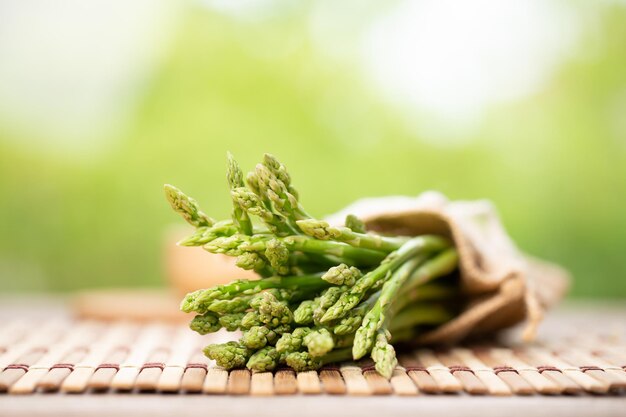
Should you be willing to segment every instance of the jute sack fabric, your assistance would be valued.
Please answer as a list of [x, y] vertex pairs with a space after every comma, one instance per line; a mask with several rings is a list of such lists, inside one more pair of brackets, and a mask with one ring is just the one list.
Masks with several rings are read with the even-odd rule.
[[421, 336], [416, 342], [422, 344], [454, 343], [468, 336], [493, 332], [527, 320], [523, 336], [527, 340], [533, 339], [538, 325], [547, 309], [561, 299], [569, 285], [569, 274], [559, 266], [525, 255], [517, 248], [505, 230], [492, 204], [487, 200], [471, 201], [450, 201], [440, 193], [430, 191], [415, 197], [393, 197], [371, 198], [359, 200], [328, 218], [329, 223], [337, 225], [342, 224], [347, 214], [354, 214], [365, 222], [368, 230], [382, 234], [405, 235], [435, 234], [451, 238], [459, 252], [459, 265], [462, 290], [468, 301], [464, 310], [459, 316], [445, 324]]

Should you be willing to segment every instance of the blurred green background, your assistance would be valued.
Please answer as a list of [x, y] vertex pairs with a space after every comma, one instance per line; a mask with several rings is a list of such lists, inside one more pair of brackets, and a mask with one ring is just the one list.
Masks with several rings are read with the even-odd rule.
[[571, 295], [590, 297], [626, 297], [626, 2], [528, 1], [488, 8], [484, 1], [444, 2], [302, 2], [250, 1], [157, 2], [135, 1], [114, 6], [100, 0], [45, 8], [42, 2], [3, 2], [0, 8], [0, 216], [0, 291], [64, 291], [89, 287], [163, 285], [163, 231], [180, 221], [163, 199], [162, 183], [175, 184], [197, 199], [211, 216], [225, 219], [231, 209], [225, 182], [225, 153], [232, 151], [244, 169], [251, 169], [265, 151], [273, 153], [287, 165], [309, 211], [322, 217], [361, 197], [416, 193], [436, 188], [452, 199], [490, 198], [495, 203], [508, 230], [524, 251], [564, 264], [576, 277]]

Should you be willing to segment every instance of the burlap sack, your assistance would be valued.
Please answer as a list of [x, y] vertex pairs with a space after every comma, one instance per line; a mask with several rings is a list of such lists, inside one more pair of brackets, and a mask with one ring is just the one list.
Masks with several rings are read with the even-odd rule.
[[389, 197], [361, 199], [327, 219], [332, 224], [342, 224], [347, 214], [354, 214], [366, 222], [369, 231], [399, 235], [436, 234], [451, 238], [459, 252], [460, 273], [462, 289], [469, 301], [464, 311], [456, 318], [421, 337], [417, 342], [426, 344], [441, 343], [454, 343], [467, 336], [497, 331], [527, 319], [523, 338], [532, 339], [545, 310], [557, 302], [567, 290], [569, 281], [568, 273], [556, 265], [529, 257], [518, 250], [504, 229], [492, 204], [487, 201], [449, 201], [441, 194], [434, 192], [426, 192], [415, 198], [405, 197]]

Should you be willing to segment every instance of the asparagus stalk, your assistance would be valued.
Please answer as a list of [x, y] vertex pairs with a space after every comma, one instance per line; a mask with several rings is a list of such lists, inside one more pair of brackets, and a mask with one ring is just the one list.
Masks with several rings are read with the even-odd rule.
[[343, 317], [362, 300], [367, 292], [380, 281], [384, 281], [390, 274], [410, 259], [418, 255], [441, 250], [449, 246], [448, 242], [442, 238], [434, 236], [421, 236], [412, 239], [406, 243], [397, 251], [391, 254], [377, 268], [360, 278], [350, 290], [342, 295], [339, 299], [333, 306], [329, 308], [321, 319], [322, 323], [329, 322]]
[[377, 331], [381, 329], [387, 318], [387, 314], [391, 303], [401, 287], [423, 260], [419, 256], [409, 260], [400, 267], [383, 286], [379, 296], [375, 302], [373, 307], [368, 311], [364, 317], [361, 325], [356, 333], [353, 348], [353, 355], [354, 359], [359, 359], [366, 355], [370, 350], [376, 338]]
[[412, 305], [398, 312], [389, 323], [389, 330], [394, 337], [397, 332], [406, 329], [415, 327], [418, 325], [436, 325], [444, 323], [452, 319], [454, 315], [450, 309], [442, 305], [434, 303], [429, 303], [425, 304], [420, 304]]
[[[389, 315], [393, 303], [396, 299], [401, 287], [410, 289], [435, 278], [450, 273], [456, 266], [456, 249], [450, 248], [417, 268], [417, 266], [423, 261], [417, 257], [406, 262], [384, 285], [379, 296], [372, 309], [365, 315], [362, 325], [357, 331], [353, 348], [353, 355], [355, 359], [359, 359], [368, 353], [372, 346], [378, 330], [382, 328]], [[415, 274], [411, 273], [416, 270]]]
[[432, 283], [408, 290], [403, 288], [394, 303], [393, 311], [400, 311], [408, 305], [431, 301], [456, 300], [460, 297], [460, 293], [458, 289], [450, 285], [441, 285], [436, 283]]

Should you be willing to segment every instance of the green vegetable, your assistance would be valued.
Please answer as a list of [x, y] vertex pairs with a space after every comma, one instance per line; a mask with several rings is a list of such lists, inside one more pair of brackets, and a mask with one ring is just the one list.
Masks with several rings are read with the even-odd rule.
[[393, 343], [412, 340], [424, 328], [436, 326], [452, 319], [458, 309], [460, 292], [454, 278], [459, 256], [448, 240], [439, 236], [425, 235], [415, 237], [379, 235], [367, 232], [364, 223], [354, 215], [347, 216], [345, 226], [333, 226], [308, 214], [300, 203], [299, 196], [284, 165], [271, 155], [265, 155], [262, 163], [245, 176], [232, 156], [228, 154], [227, 180], [233, 205], [231, 220], [215, 221], [202, 212], [196, 201], [173, 186], [165, 185], [166, 196], [173, 209], [196, 229], [192, 234], [178, 243], [184, 246], [199, 246], [207, 251], [235, 257], [237, 266], [243, 269], [257, 271], [259, 280], [239, 280], [190, 293], [181, 302], [181, 311], [197, 313], [189, 325], [191, 329], [201, 334], [211, 333], [223, 328], [229, 331], [242, 330], [240, 341], [206, 346], [204, 353], [225, 369], [245, 366], [254, 371], [270, 371], [282, 364], [299, 371], [317, 369], [324, 364], [371, 356], [379, 373], [389, 379], [397, 363]]
[[[232, 216], [233, 222], [236, 226], [239, 232], [243, 234], [250, 235], [253, 233], [253, 227], [247, 212], [243, 210], [234, 197], [233, 200], [233, 207]], [[243, 174], [238, 164], [230, 153], [227, 154], [228, 160], [227, 180], [231, 190], [244, 186]]]
[[362, 300], [368, 291], [380, 282], [384, 282], [398, 268], [408, 261], [420, 255], [440, 251], [447, 248], [448, 244], [445, 239], [433, 236], [422, 236], [411, 239], [396, 251], [392, 253], [375, 269], [359, 279], [350, 290], [341, 295], [341, 296], [333, 306], [329, 308], [321, 319], [322, 324], [323, 323], [338, 319], [344, 316]]
[[398, 362], [396, 357], [395, 350], [392, 345], [388, 343], [388, 339], [391, 337], [390, 333], [386, 331], [378, 330], [376, 336], [376, 342], [371, 351], [371, 356], [375, 363], [375, 368], [383, 377], [390, 378]]
[[254, 371], [263, 372], [272, 370], [278, 365], [280, 356], [274, 347], [268, 346], [257, 351], [251, 355], [246, 365], [250, 369]]
[[246, 347], [236, 342], [228, 342], [223, 344], [212, 344], [205, 347], [203, 351], [205, 355], [211, 359], [216, 361], [217, 365], [227, 369], [230, 369], [244, 366], [252, 352]]
[[344, 285], [351, 286], [355, 284], [356, 280], [360, 278], [362, 275], [361, 271], [355, 267], [351, 267], [345, 264], [341, 264], [330, 268], [326, 273], [321, 276], [322, 279], [332, 284], [337, 285]]

